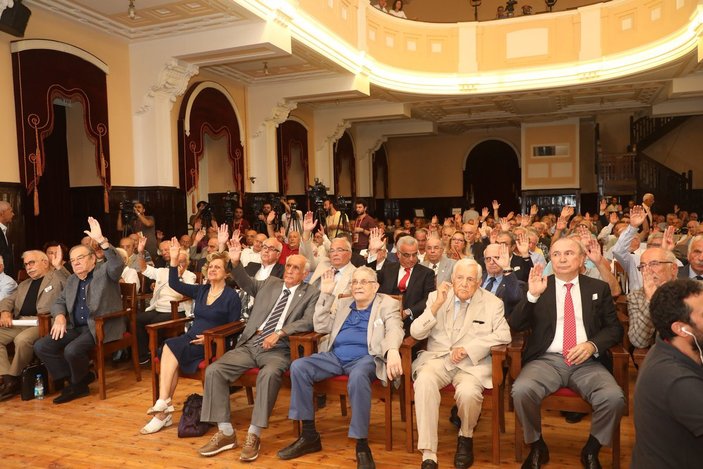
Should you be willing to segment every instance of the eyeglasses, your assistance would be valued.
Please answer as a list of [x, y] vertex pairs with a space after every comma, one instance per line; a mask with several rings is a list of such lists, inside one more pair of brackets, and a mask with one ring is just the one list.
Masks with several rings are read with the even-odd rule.
[[23, 263], [25, 267], [30, 267], [34, 266], [37, 262], [36, 260], [31, 260]]
[[373, 280], [368, 280], [366, 279], [358, 280], [355, 279], [351, 281], [351, 285], [354, 286], [361, 285], [359, 286], [365, 287], [371, 284], [377, 283], [377, 282]]
[[409, 253], [402, 253], [404, 252], [399, 253], [400, 255], [401, 256], [406, 259], [410, 259], [418, 256], [418, 252], [416, 250], [415, 252]]
[[330, 249], [328, 252], [331, 254], [342, 253], [347, 252], [351, 252], [347, 249], [341, 248], [336, 248], [334, 249]]
[[455, 276], [454, 281], [460, 284], [464, 282], [468, 283], [472, 283], [477, 282], [477, 278], [472, 277], [468, 276], [467, 277], [461, 276]]
[[667, 264], [672, 264], [672, 262], [670, 261], [651, 261], [648, 263], [644, 263], [637, 265], [637, 269], [641, 272], [648, 268], [652, 270], [656, 269], [662, 265]]
[[489, 261], [489, 260], [494, 262], [497, 263], [500, 258], [500, 256], [485, 256], [484, 259], [485, 261]]
[[74, 258], [69, 259], [72, 264], [79, 262], [80, 262], [91, 255], [92, 254], [88, 254], [86, 255], [80, 255]]
[[280, 250], [270, 246], [266, 245], [265, 244], [262, 248], [262, 251], [271, 251], [280, 252]]

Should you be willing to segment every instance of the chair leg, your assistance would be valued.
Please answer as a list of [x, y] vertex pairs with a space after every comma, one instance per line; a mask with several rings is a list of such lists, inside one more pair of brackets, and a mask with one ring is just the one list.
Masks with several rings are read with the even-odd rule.
[[385, 400], [386, 400], [384, 408], [385, 408], [385, 433], [386, 451], [392, 451], [392, 383], [388, 383], [388, 385], [385, 389]]
[[138, 347], [135, 342], [131, 348], [130, 352], [132, 357], [132, 362], [135, 374], [136, 382], [140, 382], [142, 378], [141, 373], [141, 368], [139, 364]]
[[406, 422], [407, 417], [406, 413], [405, 404], [405, 386], [403, 382], [398, 390], [397, 389], [399, 399], [401, 420], [402, 422]]
[[522, 448], [523, 444], [522, 429], [521, 424], [515, 412], [515, 426], [514, 424], [515, 429], [514, 434], [515, 460], [519, 463], [522, 459]]
[[404, 403], [406, 418], [405, 426], [406, 432], [406, 450], [408, 453], [412, 453], [414, 449], [414, 415], [412, 409], [412, 395], [410, 386], [411, 384], [408, 379], [406, 382], [404, 394], [405, 394], [404, 398], [405, 402]]
[[505, 406], [504, 402], [505, 398], [504, 393], [504, 388], [501, 388], [501, 392], [499, 396], [498, 402], [499, 410], [498, 408], [499, 425], [500, 433], [506, 433], [505, 420]]
[[613, 469], [620, 469], [620, 424], [619, 420], [615, 427], [614, 432], [612, 444], [612, 455], [613, 459], [612, 464]]
[[151, 372], [152, 380], [152, 402], [156, 402], [158, 398], [159, 394], [159, 370], [156, 365], [154, 360], [152, 359], [151, 363], [152, 373]]
[[248, 405], [252, 405], [254, 404], [254, 400], [253, 391], [251, 387], [245, 387]]
[[342, 416], [347, 416], [347, 412], [346, 395], [340, 395], [340, 404], [341, 412]]
[[102, 401], [106, 399], [105, 381], [106, 381], [105, 374], [105, 358], [102, 347], [98, 346], [96, 349], [96, 355], [94, 363], [95, 369], [96, 371], [99, 390], [99, 397]]

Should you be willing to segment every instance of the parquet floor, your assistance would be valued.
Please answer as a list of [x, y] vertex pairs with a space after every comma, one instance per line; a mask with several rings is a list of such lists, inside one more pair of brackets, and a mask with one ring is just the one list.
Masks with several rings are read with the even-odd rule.
[[[259, 459], [251, 463], [240, 463], [238, 448], [211, 458], [200, 457], [197, 452], [215, 430], [200, 438], [178, 439], [175, 425], [154, 435], [142, 436], [138, 431], [148, 420], [145, 411], [151, 404], [150, 369], [143, 369], [143, 381], [137, 384], [130, 369], [123, 365], [108, 372], [107, 400], [99, 401], [96, 384], [91, 385], [91, 396], [63, 405], [53, 405], [51, 395], [43, 400], [21, 401], [19, 397], [0, 403], [0, 467], [5, 468], [224, 468], [248, 466], [254, 468], [355, 468], [354, 441], [347, 438], [348, 417], [341, 417], [338, 397], [329, 396], [327, 407], [318, 411], [317, 426], [322, 435], [323, 451], [291, 461], [281, 461], [276, 456], [277, 451], [294, 440], [293, 425], [287, 418], [289, 391], [282, 390], [273, 413], [269, 427], [262, 435], [262, 445]], [[577, 424], [567, 424], [557, 412], [543, 412], [543, 434], [550, 449], [551, 461], [547, 468], [580, 468], [578, 454], [588, 435], [590, 417]], [[400, 420], [399, 405], [394, 395], [394, 450], [388, 453], [383, 443], [384, 428], [383, 407], [379, 402], [372, 406], [370, 444], [378, 468], [409, 468], [421, 466], [420, 452], [406, 453], [404, 446], [404, 427]], [[451, 468], [456, 444], [456, 432], [448, 421], [450, 402], [442, 404], [439, 428], [439, 468]], [[475, 468], [495, 468], [490, 462], [490, 415], [483, 415], [474, 437]], [[233, 422], [241, 444], [244, 439], [251, 412], [244, 391], [232, 395]], [[520, 468], [513, 455], [514, 413], [506, 412], [506, 432], [501, 439], [501, 468]], [[631, 451], [634, 441], [633, 416], [623, 417], [621, 428], [622, 448], [621, 468], [629, 468]], [[178, 420], [183, 402], [188, 394], [202, 391], [199, 382], [182, 379], [175, 395], [176, 412], [174, 422]], [[601, 451], [601, 461], [605, 467], [610, 467], [611, 455], [609, 448]], [[631, 392], [634, 388], [635, 372], [631, 369]]]

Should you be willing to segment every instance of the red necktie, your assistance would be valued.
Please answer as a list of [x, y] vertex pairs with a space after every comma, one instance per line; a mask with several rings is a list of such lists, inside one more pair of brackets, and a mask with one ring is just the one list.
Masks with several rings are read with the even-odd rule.
[[406, 290], [409, 277], [410, 277], [411, 269], [409, 268], [405, 268], [405, 273], [403, 277], [401, 279], [398, 285], [398, 290], [402, 293]]
[[569, 350], [576, 345], [576, 324], [574, 307], [571, 294], [572, 283], [567, 283], [565, 286], [567, 290], [564, 303], [564, 319], [563, 344], [562, 353], [567, 364], [571, 367], [571, 362], [566, 359]]

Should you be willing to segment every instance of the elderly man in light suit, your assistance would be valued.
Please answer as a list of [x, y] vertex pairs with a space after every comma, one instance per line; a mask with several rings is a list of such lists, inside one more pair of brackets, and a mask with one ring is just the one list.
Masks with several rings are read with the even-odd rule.
[[[68, 255], [74, 272], [67, 280], [65, 287], [51, 308], [51, 312], [54, 322], [49, 335], [37, 341], [34, 346], [35, 353], [45, 364], [52, 377], [56, 380], [70, 378], [71, 384], [63, 389], [61, 395], [54, 399], [54, 403], [61, 404], [89, 394], [88, 384], [95, 378], [89, 371], [89, 353], [96, 344], [95, 318], [113, 312], [121, 310], [123, 306], [119, 282], [125, 264], [115, 249], [102, 234], [100, 224], [94, 218], [88, 217], [90, 231], [84, 231], [104, 252], [106, 261], [97, 265], [95, 252], [90, 248], [83, 245], [74, 246]], [[106, 321], [105, 326], [105, 343], [121, 338], [126, 329], [125, 322], [120, 318]]]
[[335, 376], [349, 375], [348, 388], [352, 411], [351, 423], [348, 434], [350, 438], [356, 439], [357, 468], [369, 469], [376, 467], [367, 441], [371, 407], [371, 382], [377, 378], [386, 385], [402, 373], [399, 350], [404, 334], [399, 302], [391, 297], [377, 292], [379, 287], [375, 272], [367, 267], [360, 267], [354, 273], [352, 281], [352, 296], [337, 299], [334, 290], [333, 271], [329, 271], [324, 275], [321, 284], [322, 292], [316, 306], [314, 320], [315, 332], [329, 334], [329, 338], [316, 354], [294, 361], [291, 367], [291, 381], [292, 385], [289, 418], [303, 421], [303, 431], [299, 439], [277, 453], [281, 458], [286, 460], [322, 450], [320, 435], [315, 429], [313, 399], [313, 383]]
[[444, 253], [444, 249], [442, 241], [438, 236], [434, 235], [427, 240], [425, 257], [421, 265], [428, 267], [435, 273], [436, 285], [440, 285], [451, 280], [451, 273], [456, 260], [448, 258]]
[[214, 363], [207, 367], [201, 418], [205, 422], [217, 423], [219, 431], [198, 452], [204, 456], [212, 456], [237, 446], [237, 439], [231, 421], [229, 384], [251, 368], [259, 368], [256, 385], [257, 390], [250, 424], [240, 457], [240, 461], [252, 461], [258, 458], [261, 431], [267, 427], [280, 387], [283, 374], [290, 365], [290, 346], [288, 336], [297, 333], [311, 331], [315, 304], [319, 296], [319, 289], [302, 282], [309, 272], [309, 264], [302, 255], [292, 255], [287, 258], [283, 279], [271, 276], [262, 281], [251, 278], [240, 264], [241, 248], [238, 230], [229, 245], [229, 254], [233, 267], [231, 275], [240, 287], [255, 299], [249, 319], [234, 348], [226, 353]]
[[484, 388], [492, 388], [492, 368], [490, 350], [492, 346], [509, 343], [511, 339], [509, 326], [504, 317], [503, 302], [494, 295], [480, 288], [482, 273], [480, 265], [471, 259], [461, 259], [454, 265], [451, 284], [446, 282], [438, 286], [437, 291], [430, 293], [425, 311], [411, 325], [410, 334], [418, 340], [428, 339], [426, 351], [422, 351], [413, 364], [413, 370], [418, 436], [418, 449], [423, 452], [422, 469], [437, 468], [437, 430], [440, 401], [440, 390], [449, 384], [453, 384], [461, 424], [454, 464], [458, 468], [468, 468], [473, 462], [473, 431], [480, 414]]
[[[22, 256], [23, 263], [29, 278], [20, 283], [16, 291], [0, 302], [0, 373], [3, 381], [0, 387], [0, 400], [4, 400], [18, 394], [20, 390], [20, 376], [24, 367], [30, 363], [33, 357], [33, 346], [39, 337], [38, 326], [13, 326], [13, 320], [34, 317], [39, 313], [49, 312], [50, 308], [63, 289], [69, 273], [61, 264], [63, 259], [62, 252], [60, 248], [57, 255], [52, 259], [53, 267], [45, 253], [37, 250], [26, 251]], [[12, 362], [9, 361], [6, 347], [10, 342], [14, 343], [15, 350]]]

